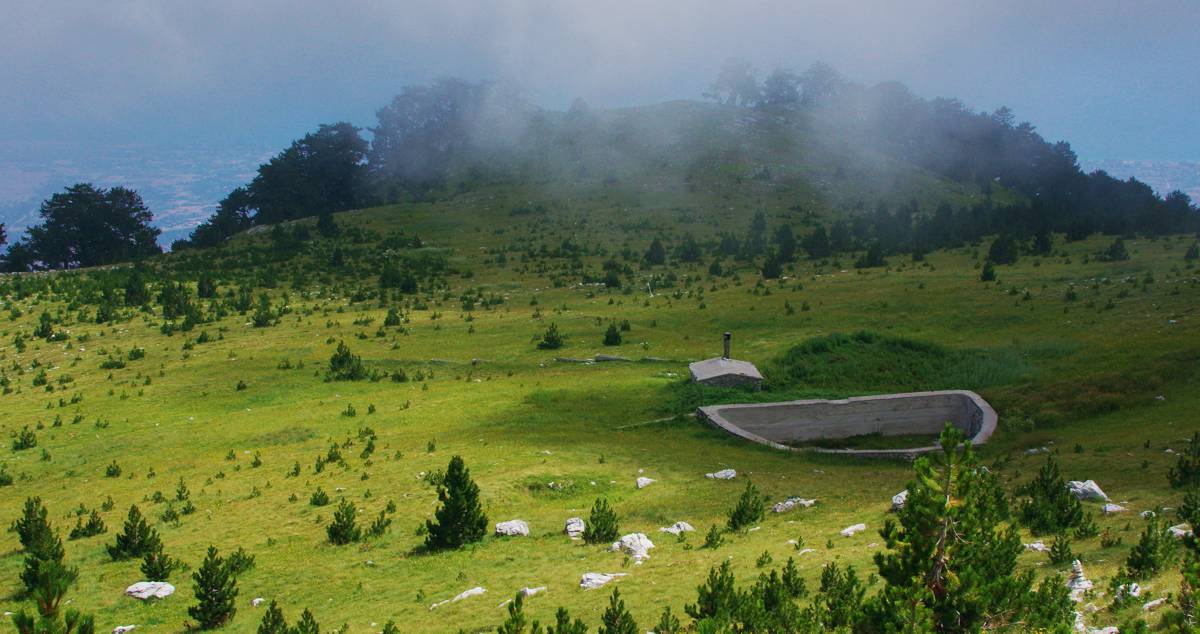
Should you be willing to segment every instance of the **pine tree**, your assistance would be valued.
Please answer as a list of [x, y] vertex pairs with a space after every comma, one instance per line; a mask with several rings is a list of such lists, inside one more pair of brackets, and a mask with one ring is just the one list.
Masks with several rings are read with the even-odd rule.
[[327, 528], [328, 540], [335, 545], [343, 545], [359, 541], [362, 535], [361, 529], [357, 526], [355, 517], [356, 511], [355, 505], [342, 497], [335, 512], [333, 521]]
[[23, 609], [12, 616], [12, 621], [18, 634], [95, 634], [94, 618], [73, 609], [66, 610], [59, 622], [60, 609], [66, 593], [76, 576], [74, 569], [68, 569], [59, 562], [51, 561], [40, 567], [37, 577], [29, 590], [37, 609], [37, 615], [31, 615]]
[[610, 599], [609, 605], [601, 617], [601, 625], [598, 630], [598, 634], [639, 634], [636, 622], [626, 608], [624, 602], [620, 597], [618, 589], [614, 589]]
[[435, 512], [435, 521], [427, 521], [426, 547], [431, 550], [438, 550], [458, 548], [466, 544], [482, 540], [487, 530], [488, 520], [479, 502], [479, 487], [471, 480], [469, 472], [460, 456], [455, 455], [450, 461], [442, 483], [438, 488], [439, 507]]
[[264, 613], [256, 634], [289, 634], [290, 632], [283, 613], [276, 600], [273, 599]]
[[653, 265], [660, 265], [665, 263], [666, 257], [666, 252], [664, 246], [659, 238], [655, 238], [646, 252], [644, 258], [647, 263]]
[[603, 345], [608, 346], [617, 346], [621, 344], [622, 338], [619, 329], [615, 323], [610, 323], [603, 338]]
[[[814, 600], [813, 611], [816, 618], [826, 631], [850, 626], [859, 618], [865, 590], [860, 584], [854, 566], [848, 566], [843, 570], [835, 561], [825, 565], [821, 573], [819, 592]], [[921, 631], [918, 629], [906, 631]]]
[[40, 497], [31, 497], [26, 499], [21, 517], [14, 521], [11, 529], [16, 533], [23, 548], [27, 550], [45, 534], [50, 532], [50, 526], [47, 519], [48, 511], [42, 503]]
[[178, 567], [180, 562], [164, 552], [162, 546], [159, 541], [149, 550], [145, 552], [140, 569], [145, 579], [151, 581], [167, 581], [171, 573]]
[[1049, 559], [1052, 564], [1057, 565], [1064, 565], [1072, 562], [1076, 558], [1071, 548], [1069, 539], [1065, 533], [1058, 533], [1051, 542], [1051, 547], [1049, 553]]
[[327, 376], [331, 381], [354, 381], [366, 379], [366, 371], [360, 356], [353, 354], [343, 341], [339, 343], [335, 353], [330, 357]]
[[1149, 519], [1139, 540], [1130, 551], [1126, 563], [1126, 568], [1131, 578], [1138, 580], [1146, 580], [1160, 573], [1170, 562], [1174, 554], [1174, 540], [1170, 533], [1159, 517], [1155, 515]]
[[654, 628], [655, 634], [682, 634], [683, 630], [680, 620], [672, 612], [670, 606], [664, 607], [664, 609], [657, 624]]
[[705, 583], [697, 588], [697, 603], [685, 605], [684, 612], [697, 621], [706, 619], [718, 624], [725, 623], [734, 618], [738, 611], [738, 594], [735, 588], [735, 580], [730, 563], [727, 559], [718, 567], [711, 568]]
[[[512, 601], [508, 604], [507, 608], [508, 616], [505, 622], [497, 628], [497, 634], [526, 634], [528, 623], [523, 610], [524, 592], [518, 591]], [[540, 627], [535, 626], [535, 631], [540, 633]]]
[[236, 579], [214, 546], [210, 546], [203, 562], [198, 570], [193, 574], [194, 586], [194, 595], [199, 603], [188, 609], [188, 614], [197, 621], [199, 629], [206, 630], [220, 627], [232, 619], [236, 612], [235, 602], [238, 592]]
[[559, 607], [556, 612], [555, 617], [555, 624], [545, 629], [545, 634], [587, 634], [587, 625], [580, 619], [571, 620], [569, 612], [564, 607]]
[[1048, 455], [1046, 464], [1042, 467], [1034, 480], [1018, 490], [1020, 494], [1027, 496], [1021, 507], [1020, 514], [1021, 521], [1036, 535], [1056, 533], [1079, 525], [1083, 520], [1083, 511], [1081, 503], [1070, 492], [1053, 455]]
[[[978, 466], [969, 444], [964, 444], [963, 433], [948, 424], [939, 439], [940, 454], [914, 461], [915, 479], [909, 483], [905, 506], [880, 531], [889, 552], [875, 554], [875, 562], [886, 587], [864, 606], [863, 615], [869, 631], [922, 631], [953, 632], [976, 631], [984, 627], [1024, 622], [1035, 610], [1054, 615], [1070, 614], [1069, 604], [1036, 606], [1032, 603], [1034, 578], [1032, 572], [1016, 573], [1017, 557], [1024, 550], [1016, 529], [1008, 522], [1008, 505], [999, 482], [993, 474]], [[1043, 472], [1047, 482], [1057, 479], [1057, 470], [1052, 463]], [[822, 592], [827, 584], [823, 573]]]
[[583, 534], [586, 543], [608, 543], [617, 539], [619, 532], [618, 518], [614, 511], [610, 508], [605, 498], [599, 498], [595, 502]]
[[107, 552], [113, 560], [119, 561], [142, 556], [146, 553], [160, 546], [160, 539], [156, 530], [150, 527], [136, 505], [132, 505], [130, 509], [121, 534], [116, 535], [114, 544], [106, 546]]
[[306, 608], [302, 613], [301, 618], [294, 627], [290, 630], [289, 634], [319, 634], [319, 625], [311, 611]]
[[748, 482], [737, 504], [730, 512], [728, 516], [727, 527], [732, 531], [738, 531], [762, 520], [765, 512], [765, 503], [762, 496], [752, 482]]
[[65, 553], [61, 538], [47, 523], [43, 529], [39, 529], [32, 537], [32, 541], [25, 549], [25, 559], [20, 578], [27, 591], [33, 593], [46, 574], [44, 570], [51, 566], [57, 566], [54, 578], [67, 578], [69, 584], [77, 575], [77, 570], [73, 568], [67, 568], [63, 564]]

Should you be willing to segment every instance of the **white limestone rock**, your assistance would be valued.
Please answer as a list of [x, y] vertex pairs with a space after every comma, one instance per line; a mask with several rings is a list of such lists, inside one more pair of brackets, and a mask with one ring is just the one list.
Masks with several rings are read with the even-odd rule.
[[[518, 593], [527, 598], [546, 591], [546, 586], [541, 586], [539, 587], [524, 587], [519, 590]], [[502, 602], [497, 607], [503, 608], [513, 601], [509, 598]]]
[[891, 497], [891, 510], [894, 512], [898, 512], [904, 508], [909, 493], [907, 489], [906, 489]]
[[1070, 590], [1070, 597], [1072, 601], [1078, 602], [1082, 601], [1084, 594], [1093, 587], [1092, 582], [1085, 575], [1082, 564], [1079, 560], [1075, 560], [1072, 564], [1072, 570], [1067, 585]]
[[495, 527], [495, 534], [498, 536], [529, 536], [529, 526], [525, 521], [518, 519], [506, 521], [497, 523]]
[[668, 533], [674, 535], [678, 535], [685, 532], [692, 532], [695, 530], [693, 526], [684, 521], [679, 521], [668, 527], [659, 528], [660, 532]]
[[1105, 502], [1110, 501], [1108, 497], [1093, 480], [1088, 480], [1084, 481], [1069, 481], [1067, 485], [1071, 493], [1079, 500], [1096, 500]]
[[648, 552], [654, 545], [644, 533], [631, 533], [621, 537], [618, 541], [614, 542], [610, 548], [610, 552], [623, 552], [630, 556], [638, 563], [649, 557]]
[[461, 600], [486, 593], [486, 589], [479, 587], [474, 587], [463, 592], [450, 599], [445, 600], [432, 604], [429, 609], [432, 610], [447, 604], [457, 602]]
[[1177, 525], [1169, 527], [1169, 531], [1174, 538], [1178, 539], [1182, 539], [1185, 537], [1191, 536], [1193, 532], [1192, 528], [1186, 523], [1182, 523]]
[[724, 469], [712, 473], [708, 473], [704, 476], [709, 479], [726, 480], [733, 480], [736, 476], [736, 471], [733, 469]]
[[134, 584], [128, 587], [125, 592], [126, 595], [141, 600], [147, 600], [153, 598], [159, 599], [168, 597], [175, 592], [175, 587], [169, 583], [160, 581], [143, 581]]
[[616, 579], [626, 576], [626, 573], [600, 573], [590, 572], [582, 575], [580, 585], [581, 589], [589, 590], [599, 588]]
[[1107, 514], [1111, 514], [1123, 512], [1127, 510], [1126, 508], [1118, 504], [1112, 503], [1105, 503], [1102, 508], [1102, 513]]
[[253, 607], [258, 607], [262, 605], [265, 601], [265, 599], [261, 597], [257, 597], [252, 599], [251, 603]]
[[840, 534], [845, 537], [851, 537], [857, 533], [861, 532], [866, 530], [866, 524], [860, 523], [848, 527], [842, 530]]
[[791, 497], [784, 501], [774, 504], [772, 508], [773, 512], [778, 513], [782, 513], [790, 511], [798, 507], [807, 508], [811, 507], [816, 503], [816, 499], [805, 499], [798, 497]]
[[130, 625], [122, 625], [114, 627], [111, 634], [125, 634], [134, 630], [137, 626], [132, 624]]
[[564, 532], [573, 539], [581, 538], [586, 528], [584, 519], [575, 517], [577, 518], [569, 518], [566, 522], [564, 528]]
[[1152, 612], [1157, 610], [1166, 604], [1166, 598], [1160, 598], [1148, 602], [1143, 605], [1143, 611], [1148, 612]]
[[657, 481], [655, 480], [644, 476], [636, 478], [636, 488], [640, 489], [644, 488]]
[[1024, 544], [1025, 549], [1029, 551], [1040, 552], [1049, 552], [1050, 548], [1043, 543], [1043, 542], [1039, 540], [1032, 543], [1028, 543]]

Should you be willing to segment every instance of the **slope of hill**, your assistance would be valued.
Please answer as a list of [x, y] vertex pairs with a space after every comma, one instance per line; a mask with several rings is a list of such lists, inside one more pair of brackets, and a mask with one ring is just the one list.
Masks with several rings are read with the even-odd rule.
[[[71, 602], [96, 613], [101, 628], [130, 623], [151, 631], [181, 631], [192, 602], [189, 571], [173, 574], [177, 595], [144, 604], [121, 594], [142, 577], [136, 561], [111, 562], [105, 550], [132, 503], [138, 505], [161, 535], [166, 551], [196, 570], [210, 543], [226, 554], [241, 546], [254, 556], [254, 567], [241, 575], [232, 631], [254, 631], [263, 612], [250, 599], [277, 599], [291, 618], [308, 606], [322, 623], [375, 632], [391, 618], [409, 632], [484, 631], [505, 619], [499, 604], [524, 586], [548, 588], [525, 602], [526, 611], [546, 624], [560, 605], [594, 626], [608, 602], [607, 592], [579, 589], [583, 572], [625, 572], [615, 583], [640, 624], [654, 623], [662, 606], [692, 602], [705, 569], [728, 560], [743, 583], [793, 557], [811, 590], [830, 561], [870, 574], [890, 499], [913, 476], [910, 465], [777, 452], [738, 441], [679, 414], [716, 399], [852, 396], [894, 379], [813, 386], [771, 376], [791, 346], [811, 338], [863, 329], [931, 343], [984, 362], [904, 379], [911, 388], [949, 381], [973, 386], [998, 408], [1002, 430], [979, 451], [1012, 496], [1054, 452], [1069, 479], [1094, 479], [1129, 511], [1105, 516], [1094, 501], [1086, 509], [1119, 545], [1091, 535], [1071, 543], [1098, 588], [1106, 587], [1144, 528], [1136, 512], [1180, 505], [1182, 491], [1168, 487], [1166, 474], [1185, 447], [1200, 398], [1200, 278], [1186, 254], [1192, 235], [1124, 240], [1128, 259], [1111, 258], [1113, 238], [1055, 241], [1050, 253], [995, 267], [995, 281], [979, 281], [987, 241], [855, 269], [856, 252], [784, 262], [780, 276], [763, 278], [759, 258], [742, 259], [746, 242], [776, 248], [779, 227], [815, 225], [807, 200], [852, 205], [856, 188], [839, 186], [825, 158], [764, 167], [754, 159], [696, 163], [695, 187], [685, 178], [634, 170], [586, 183], [556, 181], [489, 184], [438, 198], [336, 214], [333, 229], [308, 218], [243, 232], [216, 249], [184, 251], [149, 261], [146, 267], [10, 276], [0, 279], [3, 379], [1, 430], [17, 438], [26, 427], [38, 443], [0, 458], [14, 483], [0, 488], [0, 517], [15, 518], [26, 496], [41, 496], [62, 533], [95, 509], [109, 527], [103, 535], [65, 541], [67, 562], [81, 569]], [[491, 522], [520, 518], [530, 523], [530, 537], [492, 537], [459, 552], [424, 554], [422, 528], [436, 506], [436, 476], [454, 454], [466, 459]], [[686, 361], [715, 355], [724, 330], [734, 331], [734, 354], [766, 368], [770, 390], [759, 395], [701, 391], [685, 383]], [[585, 517], [596, 498], [606, 496], [619, 514], [621, 533], [644, 532], [656, 545], [644, 564], [561, 534], [566, 518]], [[701, 548], [707, 527], [723, 525], [748, 479], [773, 503], [794, 496], [818, 499], [815, 507], [765, 517], [753, 531], [729, 533], [719, 548]], [[317, 491], [353, 502], [363, 527], [379, 517], [392, 521], [382, 535], [343, 547], [329, 544], [326, 532], [335, 508], [310, 503]], [[376, 380], [328, 381], [328, 360], [343, 341]], [[23, 556], [8, 533], [0, 560], [0, 594], [17, 597]], [[1178, 590], [1178, 569], [1171, 566], [1147, 583], [1156, 597]], [[1089, 616], [1089, 624], [1108, 625], [1142, 613], [1135, 605]], [[1042, 576], [1062, 569], [1031, 550], [1019, 562]], [[537, 344], [552, 323], [567, 337], [563, 349], [542, 351]], [[916, 171], [906, 183], [929, 182], [939, 195], [972, 196]], [[629, 358], [629, 362], [569, 363], [555, 357], [590, 358], [601, 352]], [[682, 519], [700, 531], [675, 538], [657, 530]], [[435, 608], [429, 607], [475, 586], [488, 593]], [[722, 467], [739, 471], [733, 483], [704, 478]], [[663, 245], [664, 264], [646, 261], [655, 238]], [[609, 323], [619, 325], [620, 345], [602, 344]], [[847, 539], [838, 531], [861, 521], [869, 530]], [[740, 246], [722, 254], [726, 234]], [[875, 367], [857, 351], [856, 367]]]

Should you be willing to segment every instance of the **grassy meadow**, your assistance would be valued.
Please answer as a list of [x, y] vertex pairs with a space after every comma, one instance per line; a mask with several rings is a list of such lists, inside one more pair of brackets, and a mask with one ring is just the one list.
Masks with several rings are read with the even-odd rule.
[[[192, 602], [190, 572], [175, 572], [176, 595], [146, 604], [122, 595], [125, 587], [141, 579], [137, 561], [112, 562], [104, 550], [135, 503], [159, 530], [167, 551], [195, 569], [210, 543], [225, 553], [243, 546], [257, 563], [239, 579], [238, 613], [227, 631], [254, 632], [262, 615], [252, 598], [277, 599], [291, 620], [308, 606], [325, 628], [375, 633], [391, 618], [406, 632], [477, 632], [494, 628], [506, 615], [498, 605], [524, 586], [548, 588], [525, 603], [528, 614], [546, 622], [560, 605], [595, 626], [610, 593], [578, 588], [583, 572], [627, 572], [616, 584], [644, 630], [667, 604], [680, 613], [711, 566], [729, 558], [741, 584], [794, 556], [812, 589], [825, 562], [852, 564], [867, 578], [892, 495], [906, 487], [909, 464], [776, 451], [740, 441], [684, 415], [702, 401], [844, 396], [914, 389], [967, 388], [980, 392], [1001, 414], [1001, 431], [978, 453], [1010, 486], [1031, 478], [1046, 457], [1025, 452], [1043, 446], [1057, 453], [1067, 479], [1094, 479], [1127, 513], [1103, 517], [1094, 502], [1085, 505], [1125, 543], [1104, 549], [1095, 537], [1072, 544], [1101, 593], [1143, 527], [1137, 512], [1180, 503], [1165, 474], [1199, 423], [1200, 275], [1183, 260], [1194, 236], [1127, 240], [1128, 261], [1102, 261], [1110, 236], [1056, 245], [1054, 255], [997, 267], [997, 282], [979, 281], [984, 244], [927, 254], [922, 262], [894, 255], [885, 268], [854, 269], [852, 258], [817, 262], [800, 259], [778, 280], [764, 280], [744, 263], [730, 275], [710, 276], [709, 260], [643, 268], [637, 262], [654, 236], [692, 234], [702, 241], [749, 224], [733, 207], [762, 206], [770, 224], [800, 219], [771, 191], [725, 202], [716, 192], [584, 191], [541, 214], [513, 214], [532, 194], [497, 187], [436, 202], [377, 208], [336, 215], [342, 229], [415, 234], [460, 272], [419, 303], [405, 304], [402, 326], [382, 327], [386, 311], [377, 298], [353, 301], [349, 287], [374, 288], [374, 279], [349, 269], [323, 282], [323, 256], [306, 252], [291, 263], [312, 275], [302, 289], [282, 282], [269, 292], [276, 307], [288, 302], [276, 325], [256, 329], [244, 313], [164, 336], [159, 312], [131, 311], [112, 325], [71, 319], [76, 310], [52, 291], [0, 298], [0, 360], [13, 390], [0, 398], [1, 462], [16, 482], [0, 489], [0, 522], [12, 522], [27, 496], [41, 496], [64, 540], [80, 509], [102, 508], [107, 534], [65, 542], [67, 562], [81, 569], [71, 606], [94, 611], [99, 629], [136, 623], [139, 631], [182, 632]], [[434, 512], [437, 491], [426, 480], [455, 454], [466, 459], [491, 522], [520, 518], [531, 525], [530, 537], [494, 538], [457, 552], [423, 555], [418, 527]], [[622, 533], [645, 532], [657, 546], [643, 564], [562, 535], [566, 518], [586, 516], [601, 495], [616, 508]], [[733, 331], [733, 356], [757, 363], [770, 383], [764, 392], [704, 391], [685, 385], [688, 361], [719, 355], [725, 330]], [[774, 515], [715, 549], [701, 548], [708, 527], [721, 526], [748, 479], [774, 502], [796, 495], [819, 500], [812, 508]], [[339, 496], [354, 501], [363, 525], [394, 503], [386, 535], [344, 547], [327, 543], [325, 530]], [[408, 381], [326, 382], [325, 367], [339, 340], [380, 372], [405, 371]], [[625, 248], [634, 255], [635, 282], [618, 289], [555, 277], [575, 263], [592, 272]], [[22, 557], [15, 534], [0, 533], [0, 610], [18, 609]], [[792, 350], [804, 341], [858, 331], [929, 345], [910, 350], [881, 344]], [[30, 338], [42, 311], [64, 315], [65, 342]], [[180, 480], [188, 487], [197, 512], [163, 522]], [[520, 254], [569, 239], [582, 254], [522, 261]], [[150, 264], [165, 271], [188, 271], [207, 256], [178, 253]], [[232, 257], [215, 274], [223, 297], [230, 276], [257, 263]], [[536, 344], [552, 322], [568, 337], [560, 350], [539, 350]], [[1177, 566], [1146, 584], [1152, 597], [1178, 587]], [[264, 233], [238, 236], [220, 251], [233, 254], [271, 239]], [[11, 451], [8, 438], [27, 426], [36, 432], [36, 448]], [[477, 585], [488, 593], [431, 610], [429, 606]], [[601, 344], [608, 323], [626, 321], [621, 346]], [[680, 540], [657, 530], [682, 519], [698, 529]], [[623, 355], [629, 362], [571, 363], [555, 357], [589, 358], [597, 354]], [[137, 347], [146, 352], [120, 369], [99, 367]], [[1022, 563], [1052, 573], [1045, 554], [1027, 552]], [[703, 478], [723, 467], [739, 472], [731, 483]], [[321, 487], [336, 503], [315, 508], [308, 499]], [[313, 467], [336, 444], [345, 461]], [[1126, 616], [1100, 612], [1088, 624], [1109, 625]], [[838, 531], [861, 521], [869, 530], [847, 539]], [[366, 427], [377, 435], [373, 454], [363, 457]], [[463, 302], [467, 288], [495, 301]], [[791, 539], [816, 550], [799, 555]], [[639, 491], [639, 475], [657, 480]], [[43, 369], [48, 385], [32, 385]]]

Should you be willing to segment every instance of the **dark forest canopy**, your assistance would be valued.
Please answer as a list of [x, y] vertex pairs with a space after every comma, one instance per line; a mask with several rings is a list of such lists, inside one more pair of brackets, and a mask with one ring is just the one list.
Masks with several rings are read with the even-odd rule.
[[28, 228], [24, 238], [10, 246], [3, 259], [4, 269], [12, 271], [23, 271], [32, 269], [89, 267], [131, 260], [162, 252], [156, 241], [161, 231], [151, 226], [153, 216], [136, 191], [120, 187], [108, 189], [98, 188], [88, 183], [80, 183], [53, 195], [42, 203], [39, 212], [42, 223]]
[[[1054, 231], [1076, 239], [1096, 232], [1161, 234], [1190, 231], [1200, 228], [1200, 215], [1185, 194], [1176, 191], [1161, 199], [1141, 181], [1115, 179], [1103, 172], [1084, 174], [1067, 142], [1047, 143], [1029, 122], [1018, 123], [1007, 107], [988, 113], [973, 112], [957, 99], [921, 99], [897, 81], [868, 87], [847, 80], [826, 64], [816, 63], [800, 74], [777, 69], [760, 81], [749, 63], [733, 58], [723, 65], [705, 97], [717, 104], [706, 111], [716, 117], [734, 117], [777, 134], [807, 135], [914, 165], [949, 180], [978, 187], [986, 194], [998, 187], [1018, 193], [1024, 202], [1001, 205], [988, 201], [972, 208], [933, 207], [924, 210], [903, 200], [880, 200], [876, 210], [845, 219], [858, 229], [853, 247], [878, 242], [885, 252], [935, 249], [1002, 232], [1025, 238]], [[429, 191], [529, 175], [530, 169], [547, 171], [576, 159], [579, 175], [588, 173], [585, 156], [609, 153], [628, 161], [651, 160], [631, 149], [651, 144], [623, 112], [604, 121], [611, 127], [600, 131], [601, 118], [578, 100], [566, 113], [538, 110], [508, 85], [443, 78], [428, 85], [408, 86], [379, 111], [369, 144], [349, 123], [320, 127], [265, 164], [250, 185], [233, 190], [210, 219], [176, 247], [215, 245], [249, 226], [422, 197]], [[681, 151], [678, 139], [660, 140], [660, 153]]]

